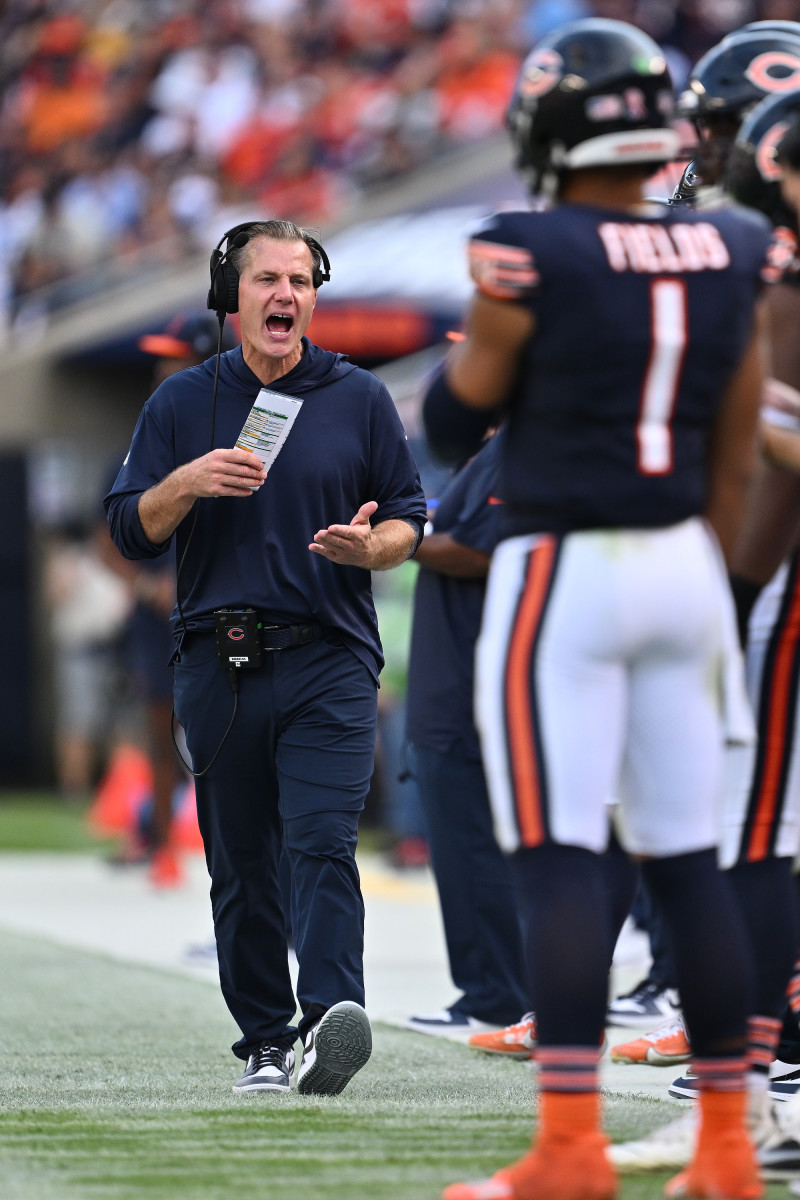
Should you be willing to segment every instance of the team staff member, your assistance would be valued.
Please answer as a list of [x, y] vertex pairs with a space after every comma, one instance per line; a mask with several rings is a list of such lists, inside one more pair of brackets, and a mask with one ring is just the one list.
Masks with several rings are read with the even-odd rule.
[[[727, 554], [738, 531], [752, 459], [761, 376], [754, 313], [771, 234], [761, 216], [731, 212], [701, 214], [642, 202], [644, 180], [677, 150], [669, 75], [658, 45], [637, 29], [619, 22], [591, 19], [556, 30], [525, 62], [508, 118], [522, 168], [556, 200], [550, 211], [499, 214], [472, 240], [471, 261], [477, 289], [464, 340], [426, 397], [428, 436], [453, 443], [508, 406], [508, 437], [501, 470], [504, 534], [492, 562], [477, 661], [478, 718], [498, 838], [512, 856], [522, 898], [539, 1047], [540, 1123], [533, 1150], [487, 1183], [453, 1185], [446, 1200], [610, 1200], [618, 1188], [600, 1129], [596, 1063], [606, 1007], [610, 931], [601, 857], [608, 840], [607, 801], [619, 796], [622, 844], [643, 861], [643, 872], [664, 910], [675, 953], [680, 992], [702, 1082], [700, 1130], [694, 1160], [669, 1187], [670, 1194], [750, 1200], [762, 1192], [745, 1122], [744, 1057], [752, 971], [736, 907], [716, 863], [716, 814], [725, 734], [753, 737], [741, 679], [724, 670], [736, 648], [733, 611], [710, 524]], [[732, 684], [726, 731], [720, 695], [708, 682], [725, 678]]]
[[[112, 535], [122, 553], [135, 559], [158, 556], [176, 539], [180, 606], [172, 624], [179, 644], [175, 667], [175, 712], [185, 731], [197, 778], [198, 816], [206, 850], [223, 996], [242, 1033], [232, 1050], [248, 1063], [237, 1089], [289, 1090], [298, 1031], [305, 1047], [296, 1085], [301, 1093], [338, 1093], [370, 1056], [371, 1035], [363, 1003], [363, 905], [355, 859], [357, 827], [373, 767], [377, 682], [382, 663], [369, 571], [392, 568], [413, 553], [425, 520], [425, 499], [399, 418], [386, 388], [372, 375], [309, 342], [305, 335], [314, 309], [321, 250], [309, 233], [287, 221], [264, 221], [228, 240], [226, 269], [240, 313], [242, 345], [221, 357], [213, 447], [209, 452], [215, 359], [171, 377], [150, 398], [136, 427], [128, 457], [106, 502]], [[264, 666], [238, 672], [238, 709], [227, 734], [235, 697], [215, 650], [214, 610], [256, 608], [264, 626]], [[302, 400], [302, 408], [268, 476], [256, 455], [233, 448], [256, 397], [262, 387]], [[302, 1016], [297, 1030], [277, 872], [282, 836], [291, 865], [292, 925], [299, 967], [297, 996]]]
[[490, 810], [473, 713], [474, 657], [491, 554], [496, 543], [499, 509], [494, 492], [503, 436], [500, 431], [443, 489], [428, 533], [415, 555], [421, 567], [416, 582], [408, 676], [406, 730], [423, 810], [443, 921], [451, 978], [463, 994], [442, 1012], [411, 1017], [407, 1026], [414, 1031], [447, 1036], [473, 1034], [490, 1026], [507, 1026], [529, 1008], [511, 871], [493, 836]]

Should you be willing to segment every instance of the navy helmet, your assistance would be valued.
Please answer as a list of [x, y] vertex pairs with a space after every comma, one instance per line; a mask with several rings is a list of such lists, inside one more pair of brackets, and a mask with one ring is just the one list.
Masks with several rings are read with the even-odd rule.
[[703, 55], [690, 72], [688, 85], [678, 100], [679, 113], [700, 125], [722, 119], [741, 123], [748, 111], [767, 95], [784, 94], [800, 87], [800, 24], [795, 31], [743, 28], [728, 35]]
[[783, 200], [780, 186], [781, 170], [775, 155], [783, 137], [800, 117], [800, 90], [785, 94], [766, 97], [750, 113], [741, 126], [730, 157], [724, 180], [726, 190], [740, 203], [759, 210], [766, 215], [775, 228], [790, 228], [796, 233], [798, 228], [796, 212]]
[[639, 29], [624, 22], [600, 18], [586, 18], [555, 29], [535, 46], [524, 62], [505, 118], [516, 151], [518, 168], [527, 176], [533, 192], [540, 190], [545, 176], [585, 167], [648, 164], [656, 167], [674, 158], [679, 146], [679, 136], [672, 126], [674, 103], [671, 81], [665, 57], [656, 42]]

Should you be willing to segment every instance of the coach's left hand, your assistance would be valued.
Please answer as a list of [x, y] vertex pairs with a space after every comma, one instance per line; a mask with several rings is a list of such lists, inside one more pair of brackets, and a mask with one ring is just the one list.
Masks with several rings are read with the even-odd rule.
[[399, 565], [413, 552], [417, 538], [413, 524], [402, 519], [385, 519], [374, 526], [370, 525], [370, 518], [378, 509], [378, 502], [370, 501], [362, 505], [348, 526], [342, 525], [333, 525], [317, 532], [309, 550], [339, 565], [357, 566], [369, 570], [385, 570]]
[[370, 523], [370, 518], [378, 508], [377, 502], [369, 501], [362, 505], [359, 510], [348, 525], [332, 525], [316, 533], [308, 549], [340, 565], [349, 565], [362, 567], [368, 569], [372, 567], [376, 549], [376, 534]]

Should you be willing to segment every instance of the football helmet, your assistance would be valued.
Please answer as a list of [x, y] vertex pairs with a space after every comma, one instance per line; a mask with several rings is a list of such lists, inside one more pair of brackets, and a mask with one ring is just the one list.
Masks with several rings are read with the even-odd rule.
[[678, 99], [678, 112], [701, 128], [706, 122], [718, 123], [723, 119], [738, 125], [754, 105], [766, 95], [783, 94], [800, 88], [800, 24], [795, 32], [743, 29], [730, 34], [700, 58], [690, 73], [688, 86]]
[[772, 19], [749, 22], [731, 33], [750, 32], [772, 32], [800, 36], [800, 22], [789, 20]]
[[726, 36], [696, 63], [690, 74], [688, 86], [678, 99], [678, 113], [693, 122], [698, 134], [698, 142], [695, 152], [696, 170], [703, 185], [715, 185], [724, 176], [728, 158], [741, 123], [751, 109], [768, 94], [783, 94], [800, 86], [800, 25], [797, 33], [768, 29], [740, 29]]
[[505, 120], [517, 154], [517, 167], [526, 175], [533, 191], [543, 190], [545, 176], [556, 179], [565, 170], [612, 165], [651, 164], [655, 167], [674, 158], [679, 146], [678, 135], [671, 125], [674, 102], [668, 67], [659, 46], [646, 34], [625, 22], [600, 18], [586, 18], [558, 28], [541, 40], [524, 61]]
[[780, 186], [781, 170], [775, 158], [776, 149], [784, 135], [800, 116], [800, 90], [788, 94], [766, 97], [749, 114], [742, 124], [730, 157], [724, 180], [725, 188], [733, 198], [744, 205], [760, 210], [776, 228], [788, 228], [798, 233], [797, 216], [783, 199]]

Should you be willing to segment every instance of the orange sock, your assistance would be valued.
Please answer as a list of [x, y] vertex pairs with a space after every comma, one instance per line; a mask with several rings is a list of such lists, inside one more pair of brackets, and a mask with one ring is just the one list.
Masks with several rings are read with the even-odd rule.
[[584, 1092], [562, 1092], [544, 1091], [540, 1094], [539, 1107], [539, 1137], [572, 1137], [587, 1133], [597, 1133], [600, 1128], [600, 1097], [598, 1091]]
[[756, 1200], [763, 1195], [755, 1154], [745, 1126], [747, 1095], [746, 1090], [724, 1091], [710, 1089], [700, 1091], [700, 1125], [696, 1152], [689, 1166], [666, 1185], [665, 1194], [669, 1197], [683, 1196], [709, 1200], [725, 1197], [729, 1200]]
[[727, 1130], [740, 1123], [743, 1130], [745, 1127], [745, 1120], [747, 1096], [746, 1090], [728, 1091], [719, 1091], [710, 1089], [700, 1091], [699, 1101], [701, 1121], [701, 1130], [707, 1131], [712, 1136], [722, 1130]]
[[[597, 1092], [565, 1092], [543, 1091], [540, 1096], [540, 1114], [539, 1131], [530, 1150], [522, 1159], [497, 1173], [492, 1184], [510, 1189], [506, 1200], [614, 1200], [618, 1189], [616, 1173], [606, 1154], [607, 1141], [600, 1128], [600, 1098]], [[463, 1200], [480, 1200], [478, 1195]], [[457, 1193], [450, 1200], [461, 1200]]]

